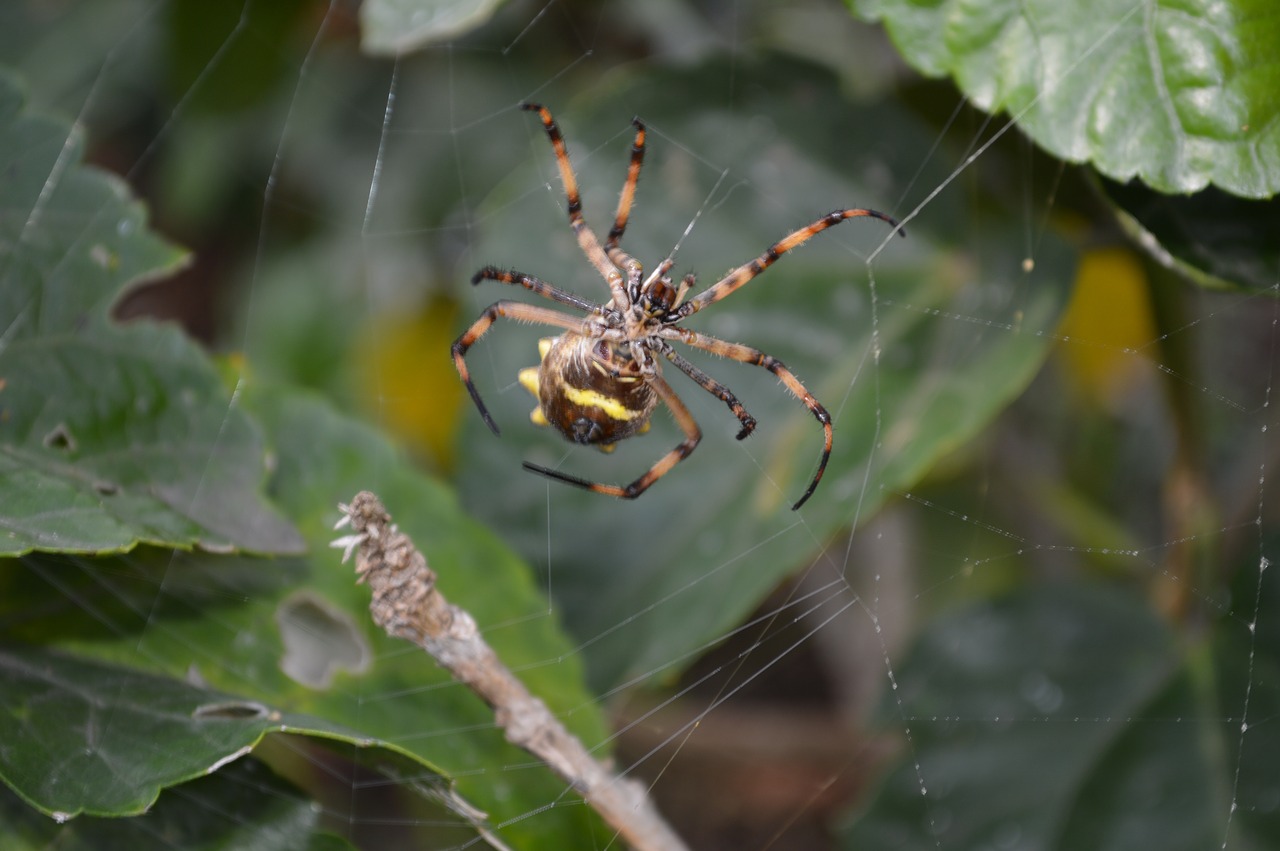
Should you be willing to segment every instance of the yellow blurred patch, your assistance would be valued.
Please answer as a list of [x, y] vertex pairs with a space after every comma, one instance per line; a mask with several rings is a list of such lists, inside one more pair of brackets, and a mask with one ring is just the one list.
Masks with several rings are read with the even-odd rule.
[[449, 470], [453, 457], [453, 439], [464, 391], [448, 352], [455, 336], [456, 302], [437, 296], [415, 313], [384, 315], [373, 318], [360, 335], [356, 365], [361, 405], [372, 417], [440, 469]]
[[1107, 248], [1084, 253], [1079, 266], [1073, 296], [1057, 332], [1067, 340], [1058, 353], [1075, 388], [1095, 404], [1107, 407], [1120, 401], [1132, 391], [1134, 382], [1150, 371], [1150, 357], [1140, 350], [1153, 341], [1157, 334], [1149, 300], [1147, 278], [1141, 265], [1132, 252], [1123, 248]]

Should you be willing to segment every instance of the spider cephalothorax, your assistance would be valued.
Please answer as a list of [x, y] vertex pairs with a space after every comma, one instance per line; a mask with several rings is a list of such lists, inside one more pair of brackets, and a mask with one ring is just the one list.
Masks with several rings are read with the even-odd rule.
[[586, 257], [607, 282], [612, 297], [603, 304], [593, 303], [525, 273], [485, 267], [473, 276], [472, 283], [489, 280], [521, 286], [541, 296], [586, 313], [580, 318], [541, 306], [504, 300], [492, 304], [451, 347], [456, 366], [482, 417], [496, 435], [499, 431], [479, 396], [465, 363], [465, 354], [500, 316], [559, 327], [563, 334], [540, 341], [541, 364], [521, 371], [520, 382], [538, 398], [533, 421], [553, 426], [571, 441], [610, 450], [616, 442], [645, 431], [659, 400], [669, 407], [685, 438], [636, 480], [624, 486], [592, 482], [525, 462], [527, 469], [601, 493], [629, 499], [638, 496], [694, 450], [701, 438], [700, 428], [661, 374], [659, 355], [729, 406], [742, 425], [736, 439], [747, 438], [757, 423], [730, 391], [679, 354], [668, 342], [673, 340], [724, 357], [770, 370], [808, 408], [824, 429], [824, 445], [816, 473], [793, 509], [797, 509], [811, 496], [823, 474], [832, 448], [831, 416], [780, 360], [758, 350], [680, 327], [681, 320], [730, 295], [790, 251], [822, 231], [849, 218], [871, 216], [897, 226], [895, 219], [873, 210], [857, 208], [837, 210], [779, 240], [758, 257], [734, 270], [692, 299], [684, 299], [696, 281], [691, 273], [675, 285], [669, 275], [674, 263], [669, 256], [646, 278], [641, 263], [618, 248], [628, 221], [643, 158], [646, 130], [638, 119], [628, 172], [612, 227], [603, 247], [584, 221], [578, 189], [561, 133], [548, 110], [537, 104], [523, 104], [522, 108], [538, 113], [552, 143], [567, 196], [570, 225]]

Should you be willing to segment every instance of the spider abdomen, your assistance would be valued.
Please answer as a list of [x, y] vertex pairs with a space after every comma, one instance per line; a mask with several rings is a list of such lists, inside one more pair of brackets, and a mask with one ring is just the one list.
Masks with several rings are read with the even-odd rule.
[[532, 415], [535, 423], [550, 424], [573, 443], [596, 446], [608, 452], [615, 443], [647, 430], [650, 418], [658, 400], [657, 395], [640, 376], [619, 372], [618, 351], [607, 343], [567, 331], [562, 336], [540, 340], [541, 364], [521, 371], [519, 381], [537, 397], [539, 405]]

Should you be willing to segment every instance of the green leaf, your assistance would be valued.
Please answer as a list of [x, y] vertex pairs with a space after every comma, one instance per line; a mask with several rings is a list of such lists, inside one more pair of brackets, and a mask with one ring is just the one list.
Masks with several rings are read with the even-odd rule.
[[133, 851], [160, 846], [187, 849], [235, 849], [239, 851], [341, 851], [355, 847], [318, 826], [321, 814], [310, 798], [275, 775], [257, 760], [247, 757], [234, 762], [215, 773], [183, 785], [178, 792], [163, 795], [146, 814], [128, 819], [81, 817], [62, 824], [34, 811], [8, 792], [0, 792], [0, 844], [9, 851], [38, 851], [54, 847], [67, 851]]
[[[523, 459], [598, 481], [626, 484], [681, 440], [665, 411], [655, 415], [653, 430], [603, 455], [528, 424], [533, 400], [514, 381], [516, 371], [536, 361], [535, 339], [554, 332], [499, 321], [468, 355], [473, 377], [503, 432], [495, 438], [469, 414], [459, 478], [468, 505], [503, 529], [530, 561], [549, 560], [552, 588], [570, 627], [588, 646], [593, 679], [601, 688], [681, 661], [737, 624], [786, 576], [820, 557], [823, 570], [840, 571], [839, 552], [823, 557], [826, 541], [871, 515], [890, 495], [913, 484], [936, 460], [974, 435], [1024, 387], [1040, 366], [1073, 278], [1073, 254], [1048, 234], [1039, 234], [1031, 272], [1024, 269], [1025, 210], [945, 190], [908, 227], [905, 241], [875, 219], [854, 219], [819, 235], [728, 299], [692, 317], [687, 327], [760, 348], [786, 362], [833, 415], [835, 448], [824, 480], [800, 513], [789, 511], [815, 471], [823, 434], [814, 417], [765, 370], [680, 350], [732, 390], [760, 423], [748, 440], [734, 441], [739, 422], [716, 400], [671, 368], [667, 378], [701, 424], [704, 438], [693, 454], [634, 502], [617, 501], [523, 472]], [[729, 73], [721, 66], [639, 75], [598, 102], [554, 111], [578, 172], [588, 222], [600, 233], [607, 231], [625, 172], [633, 113], [651, 126], [635, 211], [622, 246], [652, 270], [701, 212], [679, 253], [675, 273], [701, 272], [699, 288], [760, 253], [781, 236], [840, 206], [869, 206], [900, 216], [948, 177], [947, 165], [929, 153], [938, 135], [893, 103], [849, 105], [826, 76], [807, 66], [775, 60], [732, 68], [743, 95], [722, 109], [717, 88]], [[481, 210], [487, 229], [478, 257], [542, 277], [588, 298], [604, 300], [604, 284], [590, 268], [569, 232], [550, 146], [534, 129], [529, 165]], [[489, 282], [471, 291], [471, 316], [498, 299], [523, 296]], [[530, 122], [531, 116], [512, 112], [510, 123]]]
[[[110, 560], [30, 554], [0, 587], [0, 631], [25, 641], [54, 644], [79, 654], [181, 678], [194, 677], [223, 692], [333, 724], [359, 740], [409, 753], [432, 772], [448, 775], [461, 796], [486, 813], [512, 843], [525, 847], [574, 846], [595, 823], [584, 808], [546, 806], [565, 794], [565, 784], [546, 769], [509, 770], [532, 759], [505, 742], [487, 705], [453, 680], [423, 652], [383, 634], [368, 619], [369, 593], [331, 547], [338, 507], [363, 487], [374, 487], [405, 531], [418, 541], [449, 598], [472, 613], [499, 655], [592, 748], [606, 740], [600, 713], [582, 686], [581, 660], [565, 642], [525, 567], [485, 529], [462, 513], [447, 487], [417, 473], [374, 430], [345, 418], [317, 399], [250, 383], [243, 402], [263, 425], [278, 454], [272, 494], [302, 529], [313, 557], [275, 560], [145, 549]], [[83, 751], [87, 742], [64, 734]]]
[[[1280, 736], [1256, 720], [1273, 716], [1280, 703], [1273, 649], [1255, 641], [1242, 618], [1223, 618], [1212, 644], [1185, 646], [1143, 602], [1102, 586], [1072, 583], [1034, 587], [947, 615], [930, 624], [895, 675], [896, 687], [886, 702], [884, 720], [891, 729], [908, 729], [911, 745], [843, 839], [847, 848], [976, 848], [1000, 846], [1016, 836], [1017, 847], [1094, 850], [1139, 845], [1175, 850], [1227, 846], [1235, 848], [1271, 847], [1278, 826], [1271, 801], [1277, 784], [1265, 778], [1280, 755]], [[1255, 722], [1242, 734], [1243, 714]]]
[[1159, 263], [1201, 286], [1214, 289], [1241, 287], [1258, 291], [1275, 289], [1275, 271], [1280, 265], [1280, 243], [1273, 236], [1280, 231], [1280, 204], [1242, 199], [1211, 188], [1191, 196], [1169, 196], [1156, 193], [1138, 184], [1122, 185], [1102, 180], [1101, 191], [1112, 204], [1118, 220], [1137, 246]]
[[[190, 113], [236, 115], [262, 104], [289, 76], [290, 52], [279, 49], [291, 36], [313, 24], [313, 7], [305, 0], [277, 0], [267, 4], [196, 6], [177, 5], [162, 15], [165, 82], [175, 97], [186, 95], [185, 120], [191, 121]], [[204, 150], [206, 171], [215, 171], [206, 164], [214, 155]], [[237, 38], [237, 32], [253, 32], [253, 38]], [[199, 122], [202, 129], [209, 131], [208, 122]]]
[[183, 260], [183, 252], [147, 231], [145, 212], [116, 177], [83, 165], [80, 133], [61, 122], [27, 114], [14, 81], [0, 75], [0, 279], [0, 525], [0, 554], [19, 554], [36, 549], [64, 552], [121, 552], [143, 543], [266, 552], [292, 552], [302, 545], [296, 533], [258, 492], [266, 472], [260, 436], [226, 391], [204, 354], [175, 328], [140, 322], [121, 327], [111, 321], [108, 311], [130, 284], [172, 271]]
[[[583, 685], [583, 661], [564, 637], [528, 567], [486, 527], [467, 516], [449, 487], [414, 470], [378, 432], [337, 413], [326, 402], [263, 387], [249, 393], [249, 406], [277, 442], [279, 455], [277, 498], [315, 546], [334, 537], [337, 501], [346, 501], [365, 486], [375, 490], [399, 525], [420, 546], [447, 597], [474, 616], [497, 655], [592, 749], [608, 739], [599, 707]], [[546, 808], [565, 794], [565, 784], [545, 768], [511, 772], [509, 766], [528, 764], [530, 756], [508, 744], [493, 723], [492, 710], [416, 648], [386, 636], [369, 622], [367, 588], [355, 585], [353, 566], [340, 564], [337, 550], [328, 558], [317, 558], [310, 570], [306, 596], [352, 622], [378, 662], [366, 670], [344, 673], [330, 690], [308, 689], [293, 681], [270, 686], [296, 706], [396, 743], [452, 773], [460, 793], [489, 813], [495, 825], [520, 817], [500, 832], [521, 848], [575, 843], [597, 823], [587, 811], [574, 807]], [[281, 604], [298, 601], [297, 586], [288, 586], [256, 603], [246, 622], [283, 616]]]
[[362, 48], [369, 53], [394, 55], [410, 52], [429, 44], [456, 38], [485, 23], [504, 0], [368, 0], [361, 5]]
[[1066, 161], [1090, 163], [1107, 176], [1122, 182], [1136, 177], [1161, 192], [1187, 193], [1212, 185], [1241, 196], [1265, 199], [1280, 190], [1280, 67], [1275, 46], [1280, 43], [1280, 17], [1272, 0], [1152, 0], [1101, 0], [1094, 2], [1051, 0], [997, 0], [980, 3], [952, 0], [847, 0], [859, 16], [882, 22], [907, 61], [927, 76], [951, 76], [966, 96], [989, 113], [1008, 112], [1035, 142]]
[[142, 814], [155, 802], [162, 788], [201, 777], [248, 753], [268, 731], [305, 733], [367, 746], [371, 742], [322, 720], [282, 713], [263, 704], [193, 686], [182, 681], [79, 658], [40, 647], [11, 645], [0, 647], [0, 680], [3, 705], [0, 714], [0, 733], [9, 744], [0, 763], [0, 777], [31, 805], [61, 822], [81, 814], [117, 816]]

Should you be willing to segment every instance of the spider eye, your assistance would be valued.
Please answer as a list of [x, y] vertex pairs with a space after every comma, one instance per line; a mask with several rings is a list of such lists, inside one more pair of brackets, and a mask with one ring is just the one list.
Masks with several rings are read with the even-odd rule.
[[608, 342], [601, 340], [596, 343], [594, 347], [594, 354], [596, 358], [603, 362], [609, 362], [612, 358], [612, 351]]

